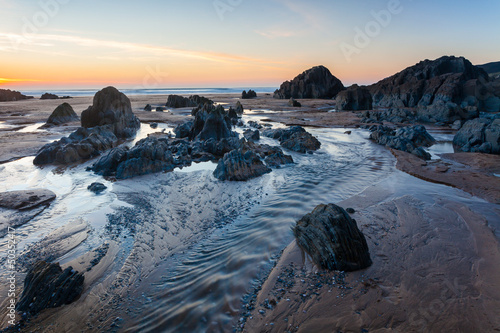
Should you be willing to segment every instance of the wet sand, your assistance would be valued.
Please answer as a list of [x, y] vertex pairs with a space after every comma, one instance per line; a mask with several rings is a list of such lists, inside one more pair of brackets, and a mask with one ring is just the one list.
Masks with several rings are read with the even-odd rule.
[[[498, 157], [479, 154], [445, 154], [440, 161], [425, 163], [403, 153], [395, 152], [398, 168], [421, 179], [394, 170], [386, 180], [339, 204], [357, 210], [353, 216], [367, 237], [374, 264], [367, 270], [351, 273], [317, 271], [292, 241], [286, 249], [258, 295], [253, 312], [244, 329], [249, 332], [294, 331], [308, 332], [341, 330], [346, 331], [489, 331], [500, 330], [500, 294], [498, 286], [500, 279], [500, 256], [498, 238], [493, 232], [499, 215]], [[112, 315], [134, 310], [124, 308], [123, 301], [133, 303], [139, 295], [129, 292], [141, 285], [141, 280], [154, 275], [154, 269], [172, 254], [181, 252], [202, 233], [215, 227], [209, 223], [217, 216], [203, 216], [203, 206], [229, 206], [243, 210], [258, 201], [265, 185], [262, 179], [248, 188], [244, 183], [229, 192], [238, 196], [226, 196], [223, 187], [201, 187], [197, 179], [179, 176], [171, 187], [178, 188], [175, 195], [160, 192], [161, 179], [152, 175], [118, 183], [112, 192], [130, 203], [127, 193], [133, 192], [151, 196], [153, 207], [142, 215], [133, 210], [110, 224], [138, 232], [126, 239], [118, 238], [108, 241], [105, 246], [92, 249], [70, 262], [64, 262], [63, 268], [72, 265], [76, 270], [86, 271], [84, 293], [77, 302], [61, 308], [46, 310], [30, 323], [27, 331], [92, 331], [113, 327], [118, 330], [122, 319]], [[47, 131], [21, 132], [12, 130], [44, 122], [58, 104], [69, 102], [78, 115], [92, 103], [92, 97], [79, 97], [67, 100], [34, 100], [0, 103], [0, 120], [10, 126], [0, 130], [0, 162], [33, 155], [43, 144], [70, 133], [79, 123]], [[287, 100], [275, 100], [267, 95], [256, 99], [240, 101], [259, 120], [318, 127], [357, 127], [360, 119], [354, 112], [329, 112], [334, 106], [332, 101], [302, 100], [302, 109], [287, 107]], [[55, 231], [22, 257], [23, 267], [27, 267], [42, 253], [49, 253], [56, 261], [86, 240], [91, 230], [87, 224], [80, 222]], [[130, 96], [134, 112], [143, 123], [164, 122], [173, 126], [184, 121], [191, 109], [179, 109], [168, 112], [143, 112], [144, 105], [161, 106], [166, 102], [167, 96]], [[225, 106], [234, 105], [239, 97], [235, 95], [214, 95], [209, 97]], [[135, 219], [143, 221], [139, 230], [127, 222]], [[187, 221], [178, 225], [169, 224], [170, 220]], [[169, 205], [176, 208], [187, 207], [165, 212]], [[136, 205], [145, 204], [138, 195]], [[203, 172], [198, 177], [208, 177], [209, 172]], [[159, 211], [152, 220], [151, 211]], [[150, 188], [145, 184], [158, 184]], [[171, 220], [164, 219], [173, 213]]]

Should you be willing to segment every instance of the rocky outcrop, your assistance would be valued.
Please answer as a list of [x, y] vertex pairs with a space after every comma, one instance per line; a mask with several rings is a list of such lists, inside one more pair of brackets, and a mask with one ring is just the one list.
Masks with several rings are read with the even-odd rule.
[[190, 135], [193, 125], [193, 121], [189, 121], [182, 124], [179, 124], [174, 130], [174, 132], [177, 138], [188, 138]]
[[417, 116], [415, 111], [411, 109], [405, 108], [389, 108], [391, 109], [380, 111], [366, 111], [362, 113], [361, 117], [363, 118], [361, 122], [366, 123], [380, 123], [384, 122], [399, 123], [413, 123], [417, 121]]
[[244, 99], [249, 99], [256, 98], [257, 96], [256, 92], [253, 90], [249, 90], [248, 92], [244, 90], [242, 93], [242, 94], [241, 98]]
[[272, 170], [265, 165], [257, 154], [251, 150], [243, 148], [234, 150], [224, 155], [224, 156], [219, 162], [216, 169], [213, 174], [218, 180], [239, 181], [244, 181], [261, 176], [272, 171]]
[[380, 145], [384, 145], [391, 148], [411, 153], [425, 160], [430, 160], [431, 158], [430, 154], [423, 149], [422, 146], [429, 147], [435, 143], [435, 139], [426, 131], [425, 127], [421, 125], [416, 125], [418, 126], [400, 128], [396, 130], [385, 126], [377, 126], [375, 130], [371, 133], [370, 138]]
[[300, 107], [302, 106], [300, 102], [296, 101], [294, 98], [290, 98], [289, 102], [288, 103], [289, 106], [292, 107]]
[[297, 223], [293, 230], [298, 245], [306, 252], [310, 255], [314, 263], [321, 268], [330, 270], [351, 271], [363, 269], [368, 267], [372, 264], [366, 239], [355, 222], [344, 209], [333, 204], [328, 205], [319, 205], [310, 213], [301, 218]]
[[136, 176], [165, 171], [169, 171], [173, 170], [175, 166], [173, 156], [166, 139], [159, 139], [155, 137], [149, 137], [139, 141], [133, 148], [129, 149], [126, 147], [119, 147], [110, 151], [103, 156], [93, 165], [91, 169], [98, 174], [106, 176], [114, 176], [118, 179], [126, 179]]
[[49, 117], [45, 125], [41, 126], [44, 128], [55, 126], [57, 126], [75, 121], [79, 121], [79, 118], [69, 103], [63, 103], [57, 107]]
[[95, 182], [93, 183], [87, 187], [88, 190], [96, 194], [99, 194], [106, 190], [107, 188], [104, 184], [97, 182]]
[[453, 144], [460, 150], [464, 152], [476, 152], [492, 154], [500, 154], [500, 118], [494, 119], [479, 118], [467, 121], [461, 128], [454, 137]]
[[107, 87], [96, 93], [93, 100], [93, 105], [86, 110], [82, 112], [81, 121], [82, 127], [89, 128], [108, 125], [114, 134], [119, 138], [129, 138], [135, 135], [140, 125], [140, 120], [133, 114], [130, 101], [127, 96], [120, 92], [115, 87]]
[[0, 207], [9, 209], [24, 210], [29, 210], [41, 205], [47, 205], [51, 202], [56, 199], [56, 194], [49, 190], [43, 189], [37, 189], [33, 190], [28, 190], [14, 191], [4, 192], [0, 193]]
[[361, 87], [356, 84], [338, 93], [335, 100], [336, 102], [336, 111], [349, 111], [368, 110], [372, 110], [372, 97], [369, 90], [365, 86]]
[[201, 140], [215, 139], [217, 141], [223, 138], [235, 137], [237, 134], [231, 131], [232, 123], [227, 113], [222, 105], [216, 106], [209, 104], [205, 104], [204, 106], [193, 109], [192, 113], [195, 117], [195, 119], [189, 136], [192, 140], [196, 139]]
[[44, 100], [60, 99], [58, 98], [60, 97], [56, 95], [51, 93], [44, 93], [45, 94], [41, 95], [41, 98], [39, 99]]
[[345, 89], [341, 81], [331, 74], [327, 68], [323, 66], [318, 66], [307, 70], [293, 79], [294, 80], [284, 82], [280, 87], [280, 89], [275, 91], [274, 98], [285, 99], [295, 98], [300, 99], [321, 99], [330, 99], [336, 96], [341, 91]]
[[144, 111], [151, 112], [152, 110], [152, 106], [149, 104], [148, 104], [144, 107]]
[[293, 126], [286, 129], [270, 129], [264, 130], [262, 134], [267, 137], [279, 140], [281, 146], [287, 149], [298, 152], [303, 153], [311, 152], [320, 149], [321, 143], [313, 136], [310, 133], [306, 132], [304, 128], [300, 126]]
[[249, 141], [256, 141], [260, 140], [260, 133], [258, 130], [254, 130], [249, 129], [245, 130], [243, 134], [246, 140]]
[[201, 96], [195, 95], [189, 97], [185, 97], [177, 95], [169, 95], [167, 100], [166, 107], [176, 108], [180, 108], [193, 107], [202, 106], [205, 104], [213, 104], [213, 101], [207, 98]]
[[30, 99], [33, 99], [33, 96], [26, 96], [17, 91], [14, 91], [6, 89], [0, 89], [0, 102], [14, 101]]
[[462, 57], [445, 56], [433, 61], [427, 60], [421, 62], [375, 84], [367, 87], [372, 95], [374, 108], [416, 108], [416, 113], [419, 121], [451, 123], [460, 119], [472, 119], [478, 116], [479, 111], [500, 112], [500, 96], [496, 94], [489, 81], [488, 74], [481, 69], [474, 66], [466, 59]]
[[78, 298], [83, 290], [84, 275], [68, 267], [63, 271], [58, 263], [48, 263], [44, 261], [38, 261], [29, 271], [26, 276], [24, 284], [24, 289], [16, 309], [21, 312], [25, 312], [32, 316], [37, 314], [47, 308], [55, 308], [72, 302]]
[[92, 128], [79, 128], [69, 136], [43, 146], [39, 151], [33, 162], [35, 165], [58, 164], [68, 164], [86, 160], [99, 155], [105, 151], [114, 147], [117, 143], [118, 139], [112, 131], [110, 126], [99, 126]]
[[240, 101], [237, 101], [234, 109], [237, 115], [241, 116], [242, 114], [243, 116], [244, 110], [244, 109]]

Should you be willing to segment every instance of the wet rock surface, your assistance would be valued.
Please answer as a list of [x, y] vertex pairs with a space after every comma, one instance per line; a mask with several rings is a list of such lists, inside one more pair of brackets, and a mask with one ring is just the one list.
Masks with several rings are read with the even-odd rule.
[[500, 154], [500, 118], [494, 119], [478, 118], [476, 119], [467, 121], [461, 128], [454, 137], [453, 144], [458, 147], [458, 149], [464, 152], [476, 152], [492, 154]]
[[256, 141], [260, 140], [260, 133], [258, 130], [254, 130], [249, 129], [245, 130], [243, 134], [246, 140], [249, 141]]
[[424, 126], [420, 125], [410, 127], [404, 127], [397, 129], [390, 128], [386, 126], [377, 126], [370, 135], [370, 138], [379, 144], [387, 146], [387, 147], [403, 151], [408, 152], [425, 160], [430, 160], [431, 158], [430, 154], [425, 151], [422, 146], [428, 147], [433, 145], [435, 143], [435, 139], [428, 133]]
[[169, 95], [167, 101], [166, 105], [167, 107], [176, 108], [180, 108], [193, 107], [202, 106], [205, 104], [213, 104], [213, 101], [207, 98], [198, 95], [194, 95], [189, 97], [185, 97], [177, 95]]
[[319, 205], [310, 213], [301, 218], [297, 223], [293, 230], [298, 245], [311, 256], [313, 262], [321, 268], [330, 270], [351, 271], [359, 270], [368, 267], [372, 264], [367, 243], [363, 233], [358, 229], [355, 219], [354, 221], [344, 209], [333, 204], [327, 205]]
[[97, 182], [95, 182], [93, 183], [87, 187], [88, 190], [96, 194], [99, 194], [106, 190], [107, 188], [104, 184]]
[[345, 89], [341, 81], [331, 74], [331, 73], [325, 66], [317, 66], [303, 72], [291, 81], [286, 81], [281, 85], [279, 90], [276, 90], [273, 97], [280, 99], [288, 99], [292, 98], [303, 99], [318, 99], [322, 98], [326, 99], [330, 99], [336, 96], [341, 91]]
[[263, 131], [262, 135], [275, 139], [279, 140], [282, 147], [301, 153], [305, 153], [315, 151], [320, 148], [321, 144], [316, 138], [306, 131], [303, 127], [299, 126], [293, 126], [286, 129], [267, 129]]
[[83, 290], [84, 275], [76, 271], [70, 266], [63, 271], [61, 267], [58, 263], [48, 263], [44, 261], [38, 261], [29, 271], [25, 279], [23, 292], [20, 300], [16, 307], [17, 311], [25, 312], [32, 316], [37, 314], [47, 308], [55, 308], [72, 302], [78, 298]]
[[49, 190], [43, 189], [36, 189], [32, 190], [12, 191], [0, 193], [0, 207], [9, 209], [24, 210], [28, 210], [36, 207], [42, 205], [46, 205], [53, 201], [56, 197], [55, 193]]
[[80, 120], [78, 116], [73, 109], [69, 103], [63, 103], [57, 107], [49, 117], [45, 125], [41, 126], [45, 128], [53, 126], [57, 126], [68, 123]]
[[251, 150], [243, 148], [234, 150], [224, 155], [224, 157], [220, 160], [216, 169], [213, 174], [218, 180], [239, 181], [244, 181], [261, 176], [272, 171], [270, 168], [265, 165], [257, 154]]
[[218, 141], [224, 138], [237, 137], [236, 133], [232, 131], [232, 122], [227, 113], [222, 106], [214, 106], [206, 103], [204, 106], [193, 109], [192, 113], [195, 117], [192, 128], [191, 127], [189, 138], [192, 140], [196, 139], [199, 140], [204, 140], [213, 139]]

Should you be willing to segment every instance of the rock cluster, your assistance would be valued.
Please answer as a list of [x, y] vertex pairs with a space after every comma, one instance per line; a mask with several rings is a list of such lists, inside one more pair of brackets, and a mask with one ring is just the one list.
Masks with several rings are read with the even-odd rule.
[[321, 143], [313, 136], [310, 133], [306, 132], [304, 128], [300, 126], [293, 126], [285, 129], [267, 129], [263, 131], [262, 135], [275, 139], [279, 140], [281, 146], [287, 149], [297, 152], [302, 153], [306, 153], [314, 151], [320, 149]]
[[466, 152], [476, 152], [494, 154], [500, 154], [500, 118], [493, 119], [481, 118], [467, 121], [461, 128], [454, 137], [453, 144], [460, 150]]
[[423, 146], [428, 147], [433, 145], [435, 143], [435, 139], [426, 131], [425, 127], [421, 125], [410, 127], [403, 127], [396, 130], [385, 126], [376, 126], [371, 133], [370, 138], [380, 145], [384, 145], [391, 148], [411, 153], [425, 160], [430, 160], [432, 156], [421, 147]]
[[48, 93], [44, 93], [41, 97], [40, 99], [42, 100], [55, 99], [59, 99], [59, 96], [58, 96], [54, 94]]
[[26, 96], [17, 91], [14, 91], [6, 89], [0, 89], [0, 102], [13, 101], [24, 100], [29, 99], [33, 99], [33, 96]]
[[249, 99], [256, 98], [257, 96], [256, 92], [253, 90], [249, 90], [248, 92], [244, 90], [242, 93], [242, 94], [241, 98], [244, 99]]
[[169, 95], [167, 100], [166, 107], [175, 108], [180, 108], [193, 107], [202, 106], [205, 104], [213, 104], [213, 101], [207, 98], [201, 96], [195, 95], [189, 97], [185, 97], [177, 95]]
[[301, 218], [297, 223], [293, 230], [298, 245], [311, 256], [313, 262], [321, 268], [330, 270], [351, 271], [359, 270], [368, 267], [372, 264], [367, 243], [365, 237], [358, 228], [355, 220], [351, 218], [345, 210], [333, 204], [327, 205], [319, 205], [310, 213]]
[[347, 111], [368, 110], [372, 110], [372, 97], [369, 90], [365, 87], [361, 87], [356, 84], [338, 93], [335, 100], [336, 102], [336, 111]]
[[451, 123], [460, 119], [472, 119], [478, 116], [478, 110], [484, 110], [490, 112], [500, 112], [500, 94], [491, 84], [487, 73], [483, 70], [474, 66], [466, 59], [462, 57], [445, 56], [433, 61], [425, 60], [377, 83], [367, 87], [372, 96], [374, 108], [415, 108], [418, 121]]
[[24, 284], [24, 289], [20, 300], [16, 307], [17, 311], [25, 312], [32, 316], [37, 314], [44, 309], [58, 307], [72, 302], [78, 298], [83, 290], [84, 275], [76, 271], [70, 266], [63, 271], [59, 264], [55, 263], [48, 263], [44, 261], [39, 261], [30, 269], [26, 276]]
[[93, 105], [83, 112], [81, 120], [82, 127], [79, 128], [68, 137], [63, 138], [58, 141], [50, 143], [42, 147], [35, 158], [33, 163], [36, 165], [42, 165], [55, 163], [62, 164], [74, 163], [97, 156], [116, 145], [119, 139], [132, 137], [140, 126], [139, 120], [133, 113], [129, 99], [115, 88], [108, 87], [98, 92], [94, 97]]
[[80, 120], [79, 118], [69, 103], [63, 103], [56, 108], [49, 117], [45, 125], [41, 126], [44, 128], [60, 125]]
[[287, 81], [282, 84], [279, 89], [275, 91], [273, 98], [284, 99], [296, 98], [299, 99], [320, 99], [330, 99], [336, 96], [341, 91], [345, 89], [341, 81], [331, 74], [331, 73], [325, 66], [316, 66], [304, 72], [296, 77], [291, 81]]

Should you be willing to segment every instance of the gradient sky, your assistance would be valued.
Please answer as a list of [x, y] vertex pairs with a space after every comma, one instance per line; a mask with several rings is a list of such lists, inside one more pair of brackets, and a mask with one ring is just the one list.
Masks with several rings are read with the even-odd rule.
[[[122, 88], [216, 87], [243, 87], [276, 86], [312, 66], [323, 64], [347, 86], [353, 83], [370, 84], [395, 73], [424, 59], [434, 59], [444, 55], [466, 56], [474, 65], [500, 60], [500, 0], [469, 1], [459, 0], [365, 0], [308, 0], [183, 0], [143, 1], [77, 0], [0, 0], [0, 87], [18, 89], [51, 88], [101, 88], [110, 84]], [[375, 23], [373, 12], [387, 11], [392, 5], [398, 9], [381, 23]], [[370, 27], [368, 42], [355, 36]], [[346, 58], [345, 48], [354, 51]]]

